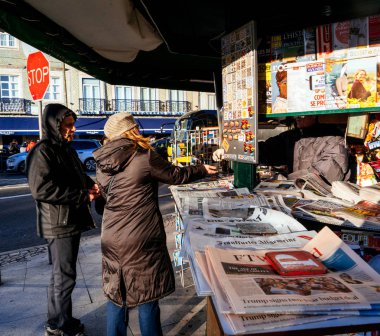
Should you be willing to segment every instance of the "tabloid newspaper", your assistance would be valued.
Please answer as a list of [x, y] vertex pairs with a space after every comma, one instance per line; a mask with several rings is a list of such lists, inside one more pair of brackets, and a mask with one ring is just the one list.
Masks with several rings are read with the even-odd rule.
[[301, 249], [312, 253], [318, 257], [329, 270], [328, 274], [297, 277], [277, 275], [263, 257], [268, 250], [241, 250], [223, 249], [206, 246], [206, 256], [212, 268], [211, 272], [215, 272], [215, 278], [225, 294], [233, 312], [237, 314], [266, 313], [291, 313], [322, 312], [351, 311], [367, 310], [378, 309], [380, 302], [380, 276], [327, 227], [326, 227]]

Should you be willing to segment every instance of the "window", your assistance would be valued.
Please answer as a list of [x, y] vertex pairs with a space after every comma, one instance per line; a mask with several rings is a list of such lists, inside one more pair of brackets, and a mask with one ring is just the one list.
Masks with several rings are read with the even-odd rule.
[[88, 78], [84, 78], [83, 81], [83, 98], [88, 99], [95, 98], [100, 98], [100, 81], [96, 79]]
[[208, 109], [216, 109], [216, 102], [215, 95], [207, 95], [208, 103]]
[[116, 86], [115, 89], [115, 98], [118, 99], [126, 99], [131, 100], [132, 98], [132, 87], [124, 86]]
[[140, 106], [140, 110], [143, 111], [159, 111], [159, 104], [156, 104], [156, 89], [146, 88], [141, 88], [140, 91], [140, 101], [141, 99]]
[[6, 33], [0, 33], [0, 47], [16, 47], [16, 41], [14, 37]]
[[0, 98], [19, 98], [19, 77], [17, 76], [0, 75]]
[[168, 91], [168, 100], [175, 101], [184, 101], [184, 91], [173, 90], [169, 90], [171, 91]]
[[156, 98], [156, 89], [146, 88], [141, 88], [140, 91], [140, 99], [143, 100], [155, 100]]
[[44, 99], [51, 100], [57, 100], [57, 101], [61, 99], [61, 78], [59, 77], [51, 77], [49, 86], [45, 94]]

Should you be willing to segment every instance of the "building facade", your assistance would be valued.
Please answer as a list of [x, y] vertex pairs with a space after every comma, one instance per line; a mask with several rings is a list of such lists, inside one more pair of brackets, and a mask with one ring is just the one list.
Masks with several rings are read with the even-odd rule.
[[[204, 109], [215, 109], [215, 94], [211, 93], [159, 89], [127, 86], [111, 85], [90, 76], [46, 54], [50, 64], [50, 84], [42, 102], [42, 108], [49, 103], [61, 103], [76, 111], [79, 117], [79, 137], [100, 137], [106, 117], [116, 112], [125, 111], [131, 112], [141, 121], [140, 125], [147, 135], [161, 135], [171, 130], [176, 117], [193, 110]], [[28, 55], [37, 50], [23, 42], [4, 32], [0, 32], [0, 147], [7, 144], [14, 138], [20, 143], [32, 139], [38, 139], [38, 117], [41, 104], [32, 100], [28, 86], [28, 79], [26, 67]]]

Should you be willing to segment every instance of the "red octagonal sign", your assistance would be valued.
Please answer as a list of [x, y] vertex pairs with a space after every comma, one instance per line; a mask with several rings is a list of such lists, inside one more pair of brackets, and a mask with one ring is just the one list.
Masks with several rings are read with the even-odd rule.
[[49, 62], [42, 52], [39, 51], [34, 53], [29, 54], [27, 62], [28, 86], [33, 100], [39, 100], [43, 98], [48, 87], [49, 86], [50, 78]]

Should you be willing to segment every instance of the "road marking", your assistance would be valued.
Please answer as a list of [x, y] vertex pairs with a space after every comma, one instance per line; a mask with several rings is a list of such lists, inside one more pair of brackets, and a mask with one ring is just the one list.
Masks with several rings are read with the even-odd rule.
[[20, 195], [8, 196], [0, 197], [0, 200], [15, 198], [30, 196], [31, 196], [31, 192], [30, 194], [24, 194]]

